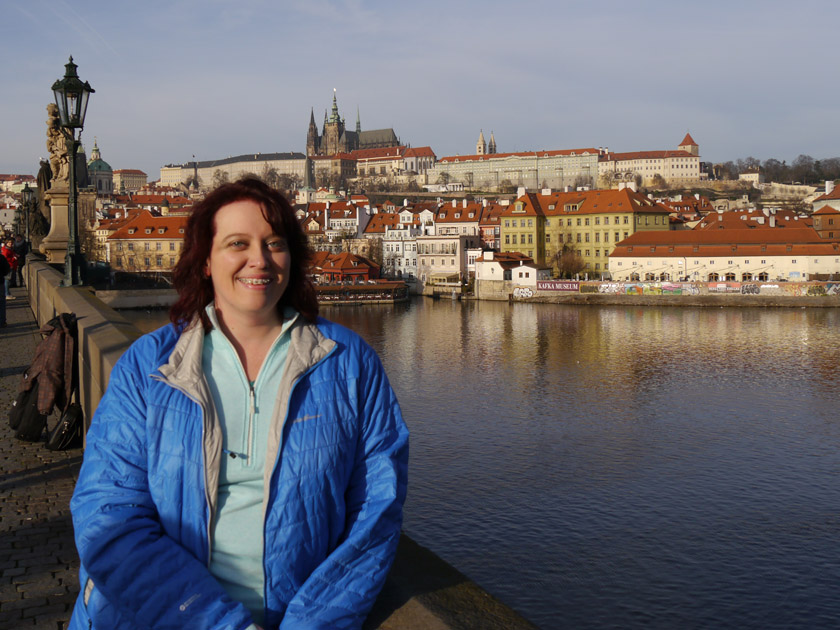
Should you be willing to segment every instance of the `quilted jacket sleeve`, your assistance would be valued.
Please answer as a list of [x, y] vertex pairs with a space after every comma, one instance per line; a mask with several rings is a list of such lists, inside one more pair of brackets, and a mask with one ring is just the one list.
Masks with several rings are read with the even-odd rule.
[[146, 434], [148, 376], [154, 368], [138, 347], [151, 345], [143, 338], [126, 352], [112, 371], [108, 389], [97, 410], [88, 434], [84, 460], [71, 504], [77, 546], [84, 570], [91, 578], [98, 594], [90, 599], [91, 604], [104, 601], [98, 611], [89, 610], [95, 628], [125, 626], [109, 620], [108, 615], [114, 615], [133, 628], [243, 630], [253, 621], [242, 604], [232, 601], [203, 564], [164, 531], [150, 493], [147, 471], [147, 441], [159, 438]]
[[289, 604], [279, 629], [340, 629], [361, 627], [385, 581], [396, 551], [402, 522], [402, 510], [406, 495], [408, 456], [408, 433], [396, 398], [379, 359], [370, 348], [361, 355], [362, 375], [358, 381], [361, 433], [350, 483], [346, 493], [347, 523], [344, 535], [339, 545], [310, 576]]

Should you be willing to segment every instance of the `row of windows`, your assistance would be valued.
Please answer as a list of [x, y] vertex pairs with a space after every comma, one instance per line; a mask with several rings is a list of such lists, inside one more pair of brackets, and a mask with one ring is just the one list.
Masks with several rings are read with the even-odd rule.
[[[163, 243], [156, 240], [154, 249], [152, 247], [150, 242], [144, 242], [144, 251], [150, 251], [153, 249], [156, 251], [161, 251], [163, 248]], [[183, 247], [182, 242], [176, 249], [176, 242], [170, 240], [169, 245], [169, 251], [176, 251]], [[135, 251], [135, 244], [133, 241], [129, 241], [126, 248], [130, 251]], [[123, 241], [116, 241], [116, 247], [117, 251], [123, 251]]]
[[[575, 226], [591, 226], [591, 221], [590, 217], [579, 217], [575, 218], [566, 218], [566, 227], [573, 227], [573, 221]], [[519, 227], [533, 227], [533, 219], [528, 218], [526, 224], [526, 219], [519, 219]], [[667, 223], [667, 217], [661, 217], [654, 214], [653, 221], [654, 226], [660, 224], [660, 218], [663, 225]], [[618, 225], [621, 218], [624, 225], [629, 224], [629, 216], [625, 215], [622, 217], [613, 217], [615, 225]], [[517, 228], [517, 219], [506, 219], [504, 223], [505, 227]], [[602, 225], [601, 217], [595, 216], [593, 225]], [[603, 225], [610, 225], [610, 217], [607, 216], [603, 218]], [[545, 226], [548, 227], [552, 226], [550, 218], [545, 218]], [[645, 225], [650, 225], [649, 217], [645, 215], [644, 220]], [[563, 227], [563, 219], [559, 217], [557, 226]], [[637, 223], [642, 223], [642, 218], [639, 214], [637, 217]]]
[[[122, 268], [131, 267], [137, 264], [137, 259], [129, 257], [124, 259], [121, 255], [116, 258], [117, 266]], [[164, 265], [164, 256], [155, 256], [155, 264], [158, 268]], [[151, 257], [143, 257], [143, 264], [146, 268], [151, 266]], [[169, 266], [174, 266], [176, 262], [176, 256], [168, 256], [168, 262]]]

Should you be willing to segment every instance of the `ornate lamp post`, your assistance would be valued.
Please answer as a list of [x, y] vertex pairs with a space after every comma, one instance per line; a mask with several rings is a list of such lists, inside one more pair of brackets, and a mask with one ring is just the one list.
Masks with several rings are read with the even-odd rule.
[[81, 82], [76, 71], [77, 66], [71, 56], [66, 67], [65, 77], [55, 82], [52, 87], [59, 112], [60, 122], [67, 145], [69, 157], [68, 221], [69, 225], [69, 235], [65, 265], [65, 273], [64, 286], [81, 285], [84, 260], [80, 245], [77, 204], [77, 192], [75, 168], [76, 156], [79, 143], [75, 136], [75, 129], [83, 129], [89, 95], [94, 92], [88, 82]]
[[28, 253], [30, 247], [30, 225], [29, 216], [30, 208], [34, 200], [35, 191], [29, 187], [27, 182], [21, 192], [25, 216], [25, 240]]

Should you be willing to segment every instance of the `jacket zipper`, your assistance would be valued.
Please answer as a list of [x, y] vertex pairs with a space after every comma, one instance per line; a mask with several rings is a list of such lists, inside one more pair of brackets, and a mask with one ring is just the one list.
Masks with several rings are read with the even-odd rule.
[[247, 438], [246, 455], [246, 466], [252, 466], [252, 461], [251, 457], [255, 419], [255, 396], [254, 383], [249, 381], [249, 412]]

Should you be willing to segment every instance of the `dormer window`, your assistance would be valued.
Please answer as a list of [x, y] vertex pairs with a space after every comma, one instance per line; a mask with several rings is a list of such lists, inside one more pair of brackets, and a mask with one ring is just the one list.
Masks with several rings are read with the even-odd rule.
[[128, 231], [129, 234], [134, 234], [136, 232], [136, 228], [129, 228]]
[[184, 228], [179, 228], [179, 233], [182, 234], [185, 232]]
[[152, 228], [148, 227], [145, 229], [145, 233], [147, 234], [151, 234], [152, 232]]
[[159, 228], [158, 233], [160, 234], [164, 234], [165, 232], [165, 228]]

